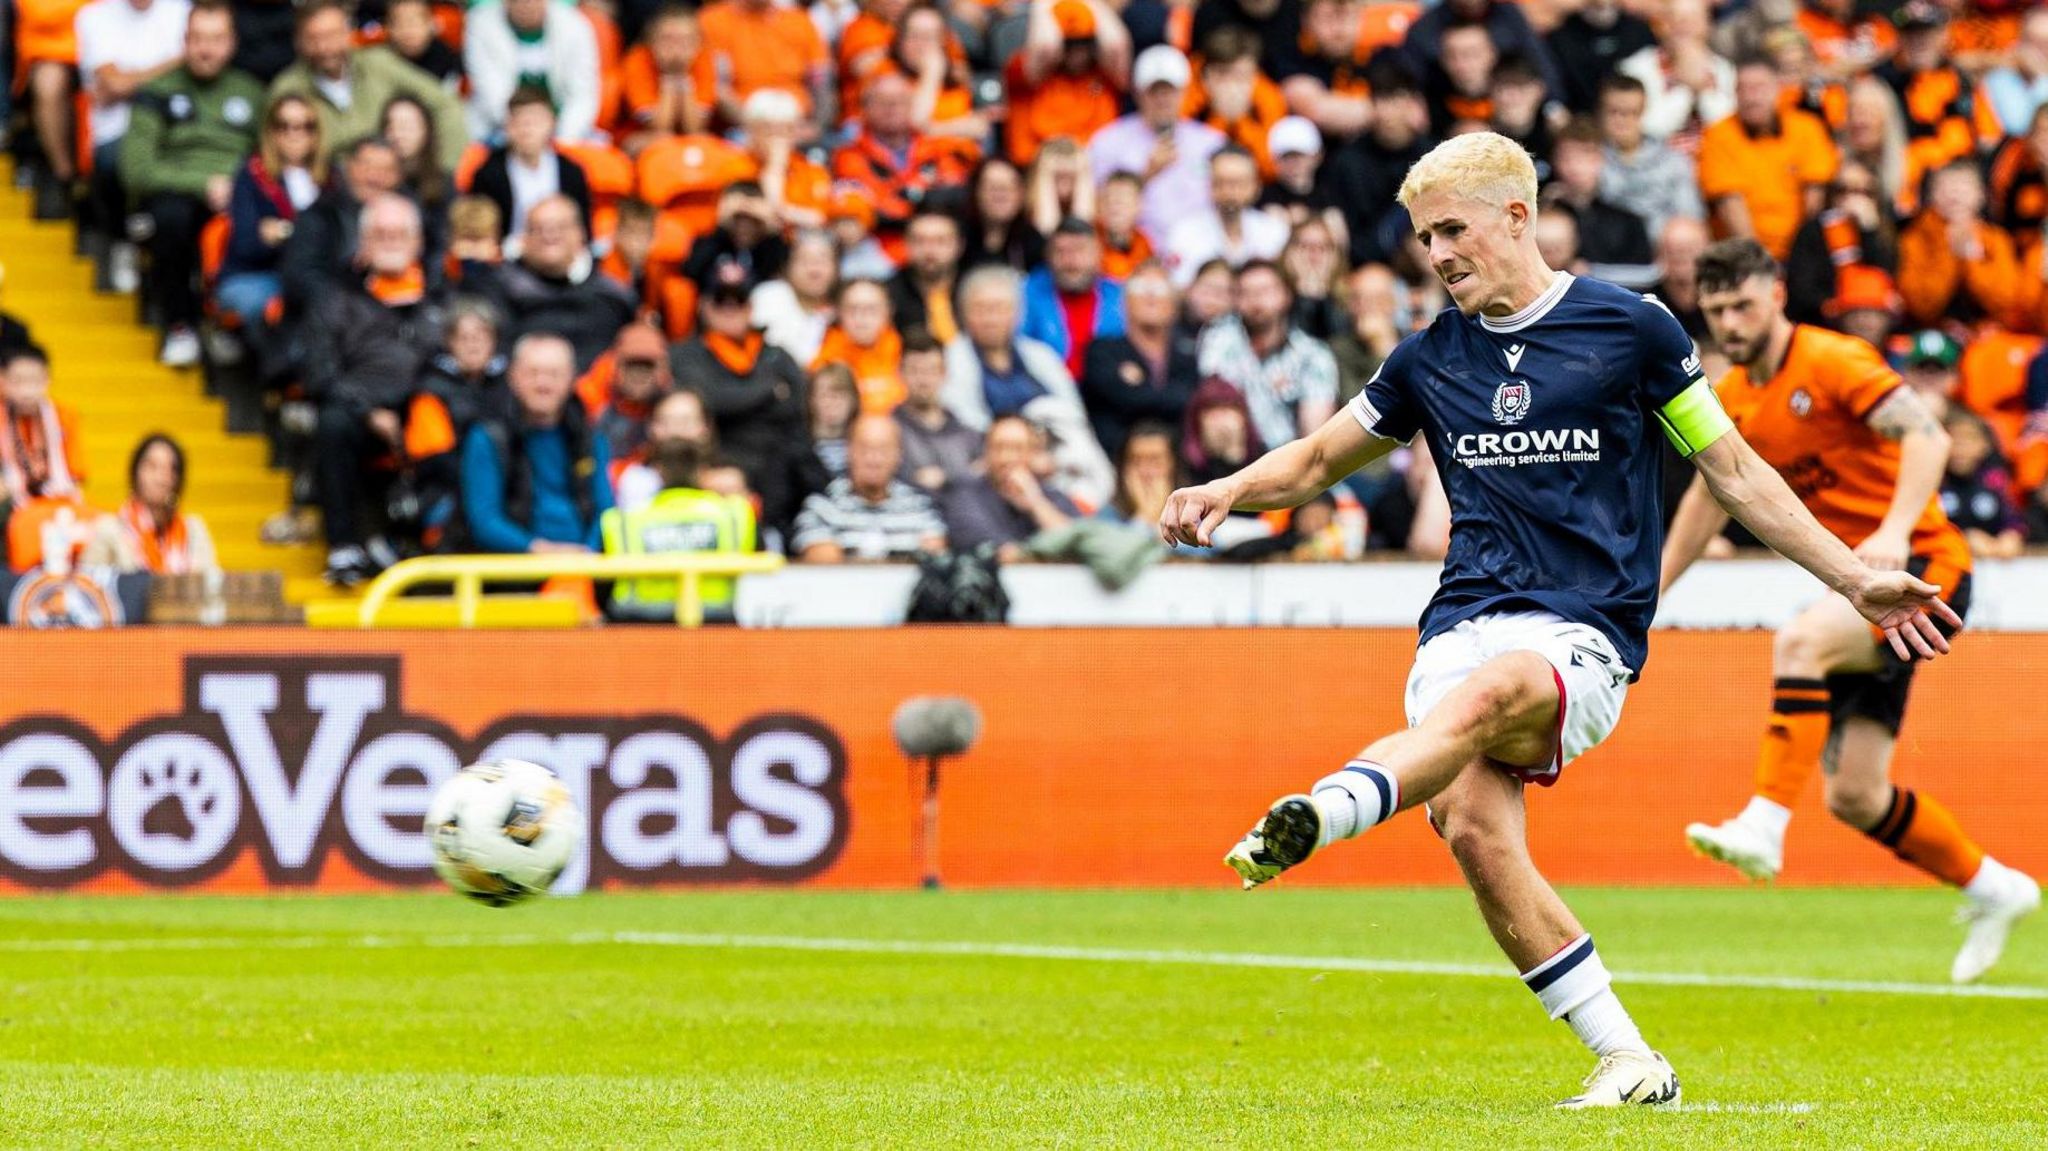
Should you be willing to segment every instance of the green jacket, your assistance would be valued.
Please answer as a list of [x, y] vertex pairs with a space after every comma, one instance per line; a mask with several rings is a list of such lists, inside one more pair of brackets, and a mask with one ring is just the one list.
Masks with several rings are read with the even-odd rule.
[[161, 192], [203, 197], [210, 176], [233, 176], [257, 145], [266, 99], [261, 83], [245, 73], [230, 68], [209, 81], [200, 81], [181, 67], [145, 85], [134, 98], [129, 126], [120, 144], [119, 164], [128, 193], [139, 200]]
[[351, 56], [351, 90], [349, 107], [344, 110], [332, 103], [317, 84], [309, 64], [297, 60], [277, 76], [268, 91], [272, 102], [286, 95], [304, 96], [319, 110], [326, 148], [336, 156], [359, 140], [378, 135], [383, 108], [394, 97], [407, 94], [421, 102], [431, 113], [443, 167], [452, 172], [458, 165], [468, 142], [463, 105], [438, 80], [383, 46], [358, 48]]
[[[604, 550], [607, 555], [661, 554], [685, 552], [750, 553], [757, 550], [755, 517], [750, 501], [693, 488], [663, 489], [648, 506], [632, 512], [609, 510], [600, 518]], [[636, 609], [667, 608], [672, 611], [678, 594], [675, 579], [643, 579], [620, 582], [614, 590], [614, 604]], [[733, 602], [735, 580], [730, 577], [706, 577], [700, 581], [701, 600], [705, 607], [727, 607]]]

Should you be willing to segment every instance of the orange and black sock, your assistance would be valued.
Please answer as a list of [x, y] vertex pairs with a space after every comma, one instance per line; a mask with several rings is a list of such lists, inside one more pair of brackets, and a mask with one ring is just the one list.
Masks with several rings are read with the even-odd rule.
[[1755, 776], [1755, 794], [1788, 809], [1792, 807], [1819, 764], [1830, 727], [1827, 686], [1822, 679], [1779, 678], [1774, 681], [1773, 709], [1759, 755]]
[[1963, 887], [1975, 877], [1986, 855], [1962, 830], [1952, 813], [1935, 799], [1906, 788], [1896, 788], [1885, 816], [1865, 833], [1896, 853], [1901, 859], [1955, 887]]

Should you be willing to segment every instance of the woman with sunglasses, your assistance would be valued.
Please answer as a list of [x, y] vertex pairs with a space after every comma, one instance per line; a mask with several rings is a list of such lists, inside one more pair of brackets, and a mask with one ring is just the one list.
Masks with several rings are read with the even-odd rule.
[[249, 330], [261, 327], [267, 307], [282, 293], [277, 268], [283, 245], [291, 234], [297, 215], [318, 199], [327, 176], [327, 155], [316, 109], [305, 97], [287, 95], [270, 105], [258, 150], [236, 177], [229, 205], [230, 236], [214, 298], [223, 312], [237, 316]]

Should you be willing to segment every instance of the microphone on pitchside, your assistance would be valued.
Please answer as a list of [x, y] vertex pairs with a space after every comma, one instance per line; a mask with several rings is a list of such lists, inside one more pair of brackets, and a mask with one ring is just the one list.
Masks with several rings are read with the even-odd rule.
[[938, 794], [941, 763], [945, 757], [962, 754], [971, 749], [982, 730], [982, 714], [972, 701], [959, 697], [920, 696], [903, 701], [892, 718], [892, 732], [899, 747], [910, 760], [914, 787], [918, 761], [923, 761], [924, 775], [918, 834], [918, 854], [923, 865], [922, 886], [934, 890], [940, 887], [938, 860]]

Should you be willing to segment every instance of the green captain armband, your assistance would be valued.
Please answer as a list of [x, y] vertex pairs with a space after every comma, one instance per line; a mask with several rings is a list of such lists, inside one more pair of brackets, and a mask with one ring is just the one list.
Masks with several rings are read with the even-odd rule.
[[1703, 376], [1695, 379], [1689, 387], [1655, 413], [1667, 437], [1682, 456], [1689, 458], [1712, 444], [1734, 428], [1713, 388]]

